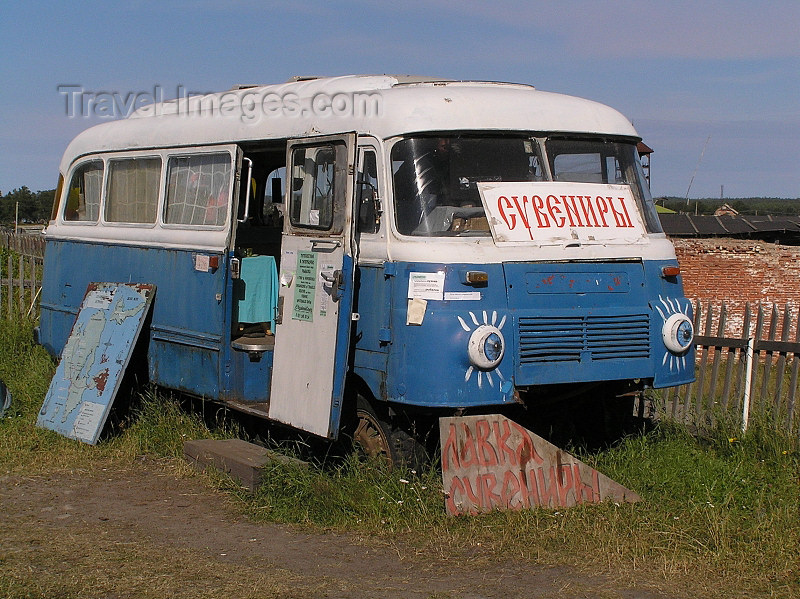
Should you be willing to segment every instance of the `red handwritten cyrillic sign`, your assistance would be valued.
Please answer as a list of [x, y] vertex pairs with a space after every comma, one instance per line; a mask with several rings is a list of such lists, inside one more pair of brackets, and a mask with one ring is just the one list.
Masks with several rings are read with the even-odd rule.
[[582, 503], [595, 503], [608, 499], [631, 502], [640, 500], [638, 495], [615, 482], [542, 438], [502, 415], [440, 418], [442, 469], [447, 511], [450, 515], [484, 512], [496, 509], [520, 509], [538, 506], [567, 507]]
[[595, 241], [619, 240], [628, 242], [644, 238], [645, 230], [636, 204], [629, 186], [564, 182], [507, 182], [503, 183], [477, 183], [494, 238], [498, 241], [520, 242]]

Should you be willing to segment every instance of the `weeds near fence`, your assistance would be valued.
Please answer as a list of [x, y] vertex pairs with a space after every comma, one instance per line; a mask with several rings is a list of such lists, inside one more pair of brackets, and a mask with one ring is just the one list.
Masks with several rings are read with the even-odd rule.
[[718, 308], [710, 304], [696, 302], [695, 307], [695, 320], [697, 355], [695, 382], [653, 393], [662, 408], [664, 416], [677, 421], [703, 427], [712, 425], [718, 420], [725, 422], [738, 419], [739, 428], [746, 428], [750, 417], [766, 418], [773, 425], [796, 437], [800, 432], [800, 411], [797, 406], [800, 377], [800, 313], [788, 304], [781, 313], [777, 304], [768, 309], [761, 305], [754, 307], [746, 303], [741, 329], [737, 335], [729, 336], [726, 327], [727, 320], [730, 316], [724, 303]]

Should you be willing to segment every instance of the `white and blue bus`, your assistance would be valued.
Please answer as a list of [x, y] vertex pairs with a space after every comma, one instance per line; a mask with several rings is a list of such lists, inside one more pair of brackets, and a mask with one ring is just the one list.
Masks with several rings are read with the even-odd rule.
[[156, 287], [144, 348], [150, 381], [334, 440], [347, 427], [366, 450], [401, 462], [418, 450], [412, 424], [422, 418], [524, 406], [534, 415], [539, 403], [582, 396], [612, 396], [690, 382], [694, 375], [692, 318], [673, 247], [662, 231], [637, 152], [638, 135], [626, 117], [602, 104], [514, 84], [441, 80], [401, 76], [349, 76], [329, 78], [297, 78], [282, 85], [248, 86], [146, 106], [124, 119], [95, 126], [75, 137], [64, 154], [52, 218], [48, 226], [39, 340], [56, 357], [63, 349], [90, 282], [150, 283]]

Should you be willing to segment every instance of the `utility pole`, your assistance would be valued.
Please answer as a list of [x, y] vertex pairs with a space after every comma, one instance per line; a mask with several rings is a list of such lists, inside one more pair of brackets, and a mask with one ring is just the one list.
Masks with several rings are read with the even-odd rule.
[[687, 208], [689, 205], [689, 193], [698, 170], [701, 163], [708, 144], [711, 138], [711, 135], [709, 135], [706, 140], [702, 150], [696, 167], [695, 168], [689, 183], [686, 194], [686, 198]]

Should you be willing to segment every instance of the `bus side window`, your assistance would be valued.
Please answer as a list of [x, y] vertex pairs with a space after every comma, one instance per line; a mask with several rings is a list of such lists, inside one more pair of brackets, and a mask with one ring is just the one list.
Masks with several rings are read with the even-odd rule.
[[93, 160], [78, 167], [74, 172], [71, 179], [64, 208], [63, 218], [67, 221], [79, 221], [94, 222], [98, 220], [103, 176], [103, 162], [99, 160]]
[[156, 220], [161, 168], [161, 157], [156, 157], [131, 158], [113, 159], [109, 161], [109, 169], [104, 217], [107, 222], [154, 224]]
[[358, 174], [356, 199], [358, 203], [358, 232], [363, 233], [373, 234], [378, 232], [380, 225], [380, 210], [378, 193], [377, 166], [376, 152], [371, 149], [364, 149], [361, 158], [361, 162]]
[[198, 225], [208, 225], [219, 226], [225, 224], [229, 202], [231, 178], [231, 157], [228, 153], [208, 154], [170, 157], [168, 163], [167, 190], [164, 221], [169, 224]]

